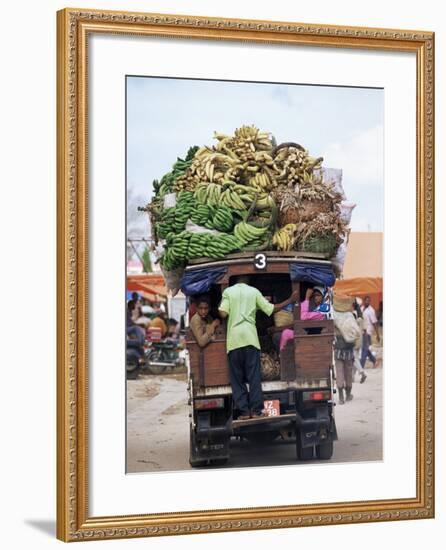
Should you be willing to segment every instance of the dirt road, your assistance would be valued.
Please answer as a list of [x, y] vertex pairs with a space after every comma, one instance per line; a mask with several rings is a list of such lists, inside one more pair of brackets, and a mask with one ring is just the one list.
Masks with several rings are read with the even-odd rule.
[[[133, 381], [128, 381], [127, 392], [127, 473], [191, 469], [188, 462], [189, 442], [189, 423], [185, 374], [170, 374], [163, 376], [144, 375]], [[330, 462], [374, 461], [382, 459], [382, 368], [367, 369], [367, 381], [363, 384], [355, 383], [353, 387], [354, 400], [348, 403], [336, 406], [335, 415], [339, 438], [334, 447], [334, 455]], [[231, 440], [231, 459], [225, 467], [234, 467], [296, 464], [294, 441], [277, 441], [261, 447], [261, 452], [254, 450], [251, 442]]]

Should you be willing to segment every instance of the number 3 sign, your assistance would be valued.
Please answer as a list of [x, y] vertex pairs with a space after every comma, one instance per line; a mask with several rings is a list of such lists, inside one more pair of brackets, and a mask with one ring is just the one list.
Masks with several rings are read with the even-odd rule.
[[254, 257], [254, 265], [256, 269], [261, 270], [265, 269], [267, 265], [267, 259], [265, 254], [261, 253], [257, 253]]

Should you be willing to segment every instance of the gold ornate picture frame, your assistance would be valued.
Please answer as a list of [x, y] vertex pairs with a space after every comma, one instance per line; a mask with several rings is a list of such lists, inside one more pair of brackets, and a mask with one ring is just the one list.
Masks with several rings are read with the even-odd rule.
[[[432, 32], [318, 25], [295, 23], [72, 9], [58, 11], [58, 114], [58, 276], [58, 468], [57, 537], [65, 541], [107, 539], [322, 525], [429, 518], [434, 517], [434, 36]], [[224, 40], [300, 46], [317, 46], [366, 50], [409, 52], [416, 54], [416, 198], [416, 304], [416, 497], [384, 500], [324, 503], [320, 504], [215, 510], [191, 510], [182, 512], [106, 517], [92, 517], [89, 512], [89, 418], [87, 405], [89, 386], [88, 354], [89, 344], [88, 299], [88, 160], [88, 70], [89, 38], [96, 33], [111, 35], [155, 36], [169, 38], [192, 38], [200, 40]]]

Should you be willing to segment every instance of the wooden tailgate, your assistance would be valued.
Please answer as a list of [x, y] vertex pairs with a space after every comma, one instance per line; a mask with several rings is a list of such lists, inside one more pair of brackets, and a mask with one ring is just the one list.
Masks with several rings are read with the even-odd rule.
[[294, 357], [296, 368], [296, 374], [297, 378], [324, 378], [329, 376], [329, 370], [333, 360], [333, 351], [334, 329], [333, 321], [329, 320], [325, 321], [295, 321], [294, 326]]

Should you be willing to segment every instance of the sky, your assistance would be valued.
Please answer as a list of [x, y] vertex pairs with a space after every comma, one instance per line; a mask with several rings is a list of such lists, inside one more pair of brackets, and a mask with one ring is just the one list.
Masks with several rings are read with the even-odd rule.
[[[262, 130], [271, 132], [279, 143], [290, 141], [299, 143], [307, 149], [312, 157], [324, 157], [323, 166], [342, 169], [344, 189], [349, 202], [356, 203], [351, 222], [351, 231], [383, 231], [384, 206], [383, 167], [384, 158], [383, 141], [384, 93], [382, 89], [375, 89], [269, 83], [237, 82], [141, 77], [127, 77], [127, 181], [130, 209], [135, 203], [146, 204], [152, 196], [152, 181], [160, 178], [170, 170], [177, 157], [184, 158], [189, 146], [215, 145], [214, 131], [230, 134], [238, 127], [253, 124]], [[139, 224], [137, 219], [131, 232], [135, 235], [144, 231], [145, 218]]]

